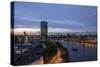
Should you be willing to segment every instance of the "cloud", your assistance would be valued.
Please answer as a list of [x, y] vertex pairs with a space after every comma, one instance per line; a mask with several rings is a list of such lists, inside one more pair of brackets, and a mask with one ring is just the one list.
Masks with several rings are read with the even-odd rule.
[[15, 28], [37, 28], [37, 26], [33, 26], [25, 25], [15, 25]]
[[48, 28], [48, 32], [56, 32], [60, 33], [58, 32], [62, 33], [60, 32], [64, 33], [65, 31], [65, 33], [74, 32], [84, 32], [84, 30], [80, 29], [70, 29], [66, 28], [68, 29], [64, 28]]
[[24, 27], [24, 25], [14, 25], [17, 27]]
[[97, 12], [93, 12], [95, 13], [91, 13], [91, 15], [89, 17], [97, 16]]
[[[68, 30], [69, 31], [70, 28], [70, 31], [72, 30], [72, 31], [82, 31], [85, 30], [85, 31], [90, 31], [91, 32], [91, 31], [95, 31], [96, 28], [95, 26], [91, 26], [91, 24], [88, 23], [86, 24], [86, 23], [83, 23], [83, 21], [80, 22], [80, 21], [75, 21], [75, 20], [68, 20], [66, 19], [66, 20], [51, 20], [51, 19], [47, 19], [46, 21], [48, 22], [48, 28], [52, 27], [51, 28], [56, 28], [56, 30], [60, 30], [60, 29], [63, 29], [63, 31], [65, 31]], [[32, 18], [32, 17], [25, 17], [25, 16], [24, 17], [18, 17], [18, 18], [16, 16], [17, 20], [20, 19], [20, 21], [18, 21], [15, 23], [20, 22], [20, 23], [19, 23], [15, 25], [15, 28], [40, 28], [40, 22], [43, 20], [45, 21], [44, 19], [37, 19], [37, 18]], [[21, 21], [21, 20], [24, 20], [24, 21]], [[31, 21], [31, 22], [28, 22]], [[94, 14], [93, 15], [94, 15]], [[20, 21], [21, 21], [21, 22]], [[58, 29], [59, 28], [59, 29]]]
[[74, 27], [78, 26], [76, 27], [80, 26], [78, 27], [83, 27], [83, 29], [86, 25], [81, 22], [72, 20], [49, 20], [51, 24], [52, 23], [56, 23], [68, 26]]
[[40, 22], [41, 20], [42, 19], [37, 19], [30, 17], [20, 16], [22, 17], [15, 17], [18, 19], [31, 21], [36, 21]]
[[[80, 32], [84, 32], [86, 30], [78, 29], [72, 29], [60, 28], [48, 28], [48, 32], [51, 33], [67, 33]], [[36, 33], [40, 34], [40, 29], [38, 28], [15, 28], [14, 30], [15, 34], [23, 34], [23, 32], [26, 32], [30, 34], [30, 33], [33, 34], [38, 34]]]
[[36, 32], [41, 31], [39, 29], [35, 28], [16, 28], [15, 27], [14, 32], [25, 32], [23, 31], [30, 32]]
[[[38, 19], [30, 17], [24, 17], [26, 16], [22, 17], [18, 17], [18, 19], [23, 20], [32, 21], [36, 21], [33, 23], [38, 23], [36, 22], [40, 23], [42, 21], [46, 21], [51, 24], [58, 24], [61, 25], [59, 24], [63, 25], [75, 27], [79, 27], [77, 26], [85, 28], [86, 26], [87, 25], [83, 23], [78, 21], [72, 20], [57, 20], [45, 19]], [[31, 24], [30, 22], [29, 24]], [[27, 21], [27, 23], [28, 23], [28, 22]]]

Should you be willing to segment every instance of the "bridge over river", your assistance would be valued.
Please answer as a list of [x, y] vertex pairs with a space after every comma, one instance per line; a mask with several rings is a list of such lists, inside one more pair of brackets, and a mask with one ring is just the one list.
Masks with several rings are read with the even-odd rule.
[[74, 42], [68, 42], [63, 40], [59, 40], [59, 44], [60, 42], [67, 50], [68, 48], [69, 56], [69, 62], [83, 61], [90, 61], [97, 60], [97, 47], [93, 46], [82, 45], [82, 44]]

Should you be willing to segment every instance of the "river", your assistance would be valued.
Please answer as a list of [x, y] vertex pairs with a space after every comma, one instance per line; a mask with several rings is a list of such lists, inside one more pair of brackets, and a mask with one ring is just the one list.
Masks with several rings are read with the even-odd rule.
[[77, 43], [72, 43], [61, 40], [62, 41], [58, 41], [68, 50], [69, 54], [69, 62], [73, 62], [84, 61], [93, 61], [97, 59], [97, 47], [93, 47], [84, 45]]

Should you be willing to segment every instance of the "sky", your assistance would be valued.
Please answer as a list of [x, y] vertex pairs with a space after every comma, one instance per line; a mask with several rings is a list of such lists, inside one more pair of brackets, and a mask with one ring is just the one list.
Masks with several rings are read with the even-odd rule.
[[16, 33], [22, 32], [25, 31], [34, 33], [35, 32], [40, 32], [40, 22], [43, 21], [47, 21], [48, 23], [48, 31], [51, 32], [56, 32], [60, 33], [59, 32], [63, 33], [74, 32], [97, 32], [97, 7], [95, 6], [86, 6], [74, 5], [56, 4], [42, 3], [26, 2], [20, 2], [16, 1], [14, 5], [14, 27], [15, 27], [14, 29]]

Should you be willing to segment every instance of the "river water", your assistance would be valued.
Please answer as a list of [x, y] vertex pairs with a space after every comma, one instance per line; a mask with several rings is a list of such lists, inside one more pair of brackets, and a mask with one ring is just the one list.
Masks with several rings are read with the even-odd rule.
[[91, 46], [93, 47], [84, 45], [77, 43], [72, 43], [64, 41], [58, 41], [68, 50], [69, 54], [69, 62], [73, 62], [84, 61], [93, 61], [97, 59], [97, 47], [93, 46], [95, 47]]

